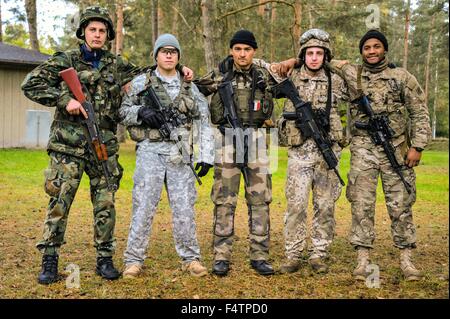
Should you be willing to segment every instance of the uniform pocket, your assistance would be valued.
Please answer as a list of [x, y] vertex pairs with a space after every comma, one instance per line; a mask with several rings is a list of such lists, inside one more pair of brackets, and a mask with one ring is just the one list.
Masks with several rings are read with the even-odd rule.
[[224, 107], [222, 102], [218, 93], [214, 94], [211, 100], [210, 107], [211, 122], [214, 124], [223, 124], [225, 120], [224, 117]]
[[296, 126], [295, 121], [286, 121], [286, 130], [287, 142], [288, 146], [297, 146], [302, 145], [304, 141], [302, 137], [301, 132]]
[[388, 111], [389, 123], [390, 127], [394, 130], [395, 134], [393, 135], [396, 137], [405, 133], [406, 123], [407, 125], [405, 110], [406, 112], [404, 105], [403, 105], [399, 103], [394, 103], [389, 105], [388, 106]]
[[61, 181], [58, 177], [58, 170], [53, 168], [49, 168], [44, 171], [45, 180], [44, 185], [44, 189], [47, 194], [53, 197], [57, 197], [59, 194], [61, 190]]
[[354, 190], [356, 182], [357, 176], [355, 173], [350, 171], [348, 174], [348, 183], [346, 189], [346, 197], [351, 203], [354, 197], [355, 193], [355, 191]]

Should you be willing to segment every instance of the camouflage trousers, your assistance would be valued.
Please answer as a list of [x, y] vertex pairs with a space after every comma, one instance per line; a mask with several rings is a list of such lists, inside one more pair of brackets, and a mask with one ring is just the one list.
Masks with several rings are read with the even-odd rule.
[[158, 154], [148, 150], [149, 144], [140, 145], [136, 154], [136, 166], [134, 175], [133, 200], [133, 213], [129, 231], [127, 247], [124, 254], [125, 264], [143, 264], [145, 259], [150, 237], [153, 219], [160, 199], [163, 186], [165, 185], [173, 218], [173, 233], [177, 254], [185, 261], [200, 259], [200, 250], [197, 240], [194, 205], [197, 197], [197, 192], [195, 186], [195, 178], [189, 167], [181, 161], [175, 162], [171, 161], [171, 156]]
[[[352, 222], [350, 241], [353, 246], [361, 246], [372, 248], [375, 238], [375, 231], [374, 227], [376, 196], [376, 189], [380, 175], [388, 213], [391, 220], [391, 232], [395, 246], [399, 248], [415, 247], [416, 239], [416, 233], [412, 213], [412, 206], [416, 200], [415, 175], [413, 168], [406, 168], [402, 170], [403, 176], [413, 189], [409, 195], [398, 174], [393, 170], [381, 146], [374, 146], [368, 138], [354, 137], [351, 146], [351, 167], [348, 176], [348, 183], [346, 195], [351, 204]], [[396, 157], [400, 164], [404, 162], [399, 146], [396, 150]]]
[[[267, 260], [269, 252], [269, 234], [270, 228], [269, 205], [272, 200], [271, 177], [269, 170], [267, 153], [265, 147], [265, 141], [261, 139], [262, 151], [256, 156], [250, 156], [251, 159], [247, 165], [248, 169], [248, 182], [249, 186], [245, 186], [245, 196], [248, 209], [249, 219], [248, 218], [249, 229], [250, 249], [249, 256], [251, 260]], [[214, 233], [213, 243], [215, 260], [231, 260], [232, 248], [234, 233], [234, 219], [237, 203], [240, 185], [241, 173], [240, 166], [232, 161], [227, 160], [228, 156], [223, 156], [221, 160], [217, 160], [218, 153], [216, 151], [216, 163], [214, 169], [214, 182], [211, 194], [211, 198], [215, 205], [214, 212], [214, 223], [213, 227]], [[227, 147], [221, 148], [219, 153], [222, 155], [233, 150]]]
[[[310, 191], [312, 191], [312, 206], [313, 213], [310, 234], [311, 244], [309, 248], [310, 258], [324, 258], [328, 256], [328, 250], [334, 237], [335, 229], [335, 204], [341, 193], [342, 188], [335, 173], [329, 169], [320, 152], [312, 139], [308, 139], [305, 143], [298, 147], [291, 147], [288, 151], [288, 164], [286, 186], [285, 190], [287, 201], [287, 211], [285, 216], [284, 225], [286, 257], [290, 259], [300, 259], [307, 244], [307, 213]], [[340, 154], [340, 148], [335, 143], [334, 152], [339, 160]]]
[[[101, 170], [96, 164], [93, 158], [84, 159], [57, 152], [49, 152], [50, 163], [45, 172], [45, 183], [44, 187], [46, 192], [50, 197], [44, 228], [43, 240], [38, 243], [37, 247], [43, 254], [54, 255], [59, 253], [60, 246], [65, 243], [64, 238], [68, 219], [69, 211], [80, 183], [83, 173], [86, 172], [90, 179], [90, 185], [91, 201], [93, 205], [94, 223], [94, 245], [97, 250], [97, 256], [108, 257], [114, 254], [116, 242], [115, 243], [114, 232], [116, 213], [114, 205], [114, 193], [108, 191], [106, 181]], [[108, 166], [113, 176], [111, 181], [119, 185], [123, 170], [118, 161], [118, 153], [108, 157]]]

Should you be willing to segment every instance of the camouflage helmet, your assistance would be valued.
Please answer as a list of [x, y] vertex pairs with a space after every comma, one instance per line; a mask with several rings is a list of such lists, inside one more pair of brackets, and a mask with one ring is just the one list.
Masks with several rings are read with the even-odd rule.
[[323, 30], [319, 29], [310, 29], [304, 33], [300, 38], [300, 46], [299, 55], [300, 59], [304, 60], [304, 56], [307, 48], [312, 47], [320, 47], [324, 49], [326, 54], [326, 60], [330, 61], [332, 58], [332, 53], [329, 34]]
[[77, 38], [84, 40], [84, 30], [90, 20], [100, 20], [106, 23], [108, 28], [107, 35], [108, 40], [113, 40], [115, 37], [115, 33], [112, 21], [109, 14], [108, 10], [102, 7], [98, 6], [91, 6], [86, 8], [84, 12], [81, 15], [78, 28], [76, 32]]

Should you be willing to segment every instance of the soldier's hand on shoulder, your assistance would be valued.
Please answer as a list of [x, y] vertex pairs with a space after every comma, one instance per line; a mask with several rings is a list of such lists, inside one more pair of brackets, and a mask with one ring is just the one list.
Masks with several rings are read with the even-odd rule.
[[297, 59], [293, 58], [277, 63], [271, 64], [270, 69], [277, 74], [282, 77], [287, 77], [291, 75], [294, 68], [297, 63]]
[[66, 111], [71, 115], [78, 115], [81, 113], [87, 120], [88, 116], [84, 108], [77, 100], [73, 99], [71, 99], [67, 105], [66, 107]]
[[183, 66], [182, 71], [184, 75], [184, 80], [185, 82], [189, 82], [193, 80], [194, 76], [194, 74], [193, 70], [185, 66]]
[[131, 89], [131, 85], [132, 81], [129, 81], [129, 82], [125, 84], [122, 87], [122, 89], [128, 96]]

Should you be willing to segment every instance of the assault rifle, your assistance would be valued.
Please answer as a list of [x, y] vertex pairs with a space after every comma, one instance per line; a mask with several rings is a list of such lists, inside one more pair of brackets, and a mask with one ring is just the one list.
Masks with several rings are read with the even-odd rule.
[[287, 120], [295, 120], [304, 138], [312, 137], [328, 166], [328, 168], [333, 170], [338, 178], [340, 183], [344, 186], [345, 184], [340, 175], [337, 169], [338, 161], [331, 147], [332, 143], [324, 127], [317, 125], [314, 113], [310, 102], [302, 101], [297, 89], [290, 79], [286, 79], [274, 86], [273, 90], [283, 96], [285, 96], [292, 101], [296, 110], [295, 112], [283, 112], [283, 117]]
[[110, 179], [111, 175], [107, 163], [108, 158], [107, 149], [103, 139], [97, 122], [96, 121], [93, 105], [87, 100], [82, 90], [82, 87], [75, 69], [72, 67], [59, 72], [59, 74], [67, 85], [77, 101], [82, 105], [88, 116], [87, 118], [81, 121], [87, 126], [90, 148], [96, 160], [97, 164], [101, 165], [106, 180], [107, 186], [109, 191], [113, 192], [117, 190], [118, 186], [112, 183]]
[[182, 136], [177, 134], [177, 127], [186, 123], [187, 119], [185, 116], [183, 117], [175, 112], [173, 108], [169, 107], [165, 108], [161, 103], [154, 90], [152, 86], [149, 86], [146, 91], [145, 97], [143, 98], [147, 101], [145, 103], [155, 109], [162, 116], [164, 120], [159, 130], [160, 133], [163, 138], [171, 140], [175, 142], [178, 149], [183, 158], [183, 162], [189, 166], [193, 173], [199, 185], [202, 185], [201, 179], [200, 179], [195, 170], [189, 154], [184, 145], [182, 140]]
[[403, 165], [399, 164], [395, 155], [395, 150], [391, 141], [395, 133], [389, 125], [389, 118], [385, 115], [375, 115], [368, 99], [366, 95], [363, 94], [357, 101], [362, 112], [367, 115], [369, 119], [367, 123], [355, 122], [356, 128], [367, 131], [372, 141], [376, 145], [381, 145], [393, 169], [398, 175], [405, 186], [408, 193], [411, 194], [412, 190], [411, 186], [405, 179], [401, 171]]
[[[231, 81], [224, 81], [219, 85], [218, 90], [221, 100], [224, 106], [224, 116], [227, 121], [232, 128], [235, 139], [235, 144], [236, 162], [240, 168], [241, 172], [242, 172], [245, 184], [248, 188], [249, 184], [248, 171], [248, 136], [244, 134], [244, 130], [241, 122], [236, 112], [236, 109], [234, 101], [234, 93]], [[240, 163], [240, 155], [243, 154], [243, 163]]]

